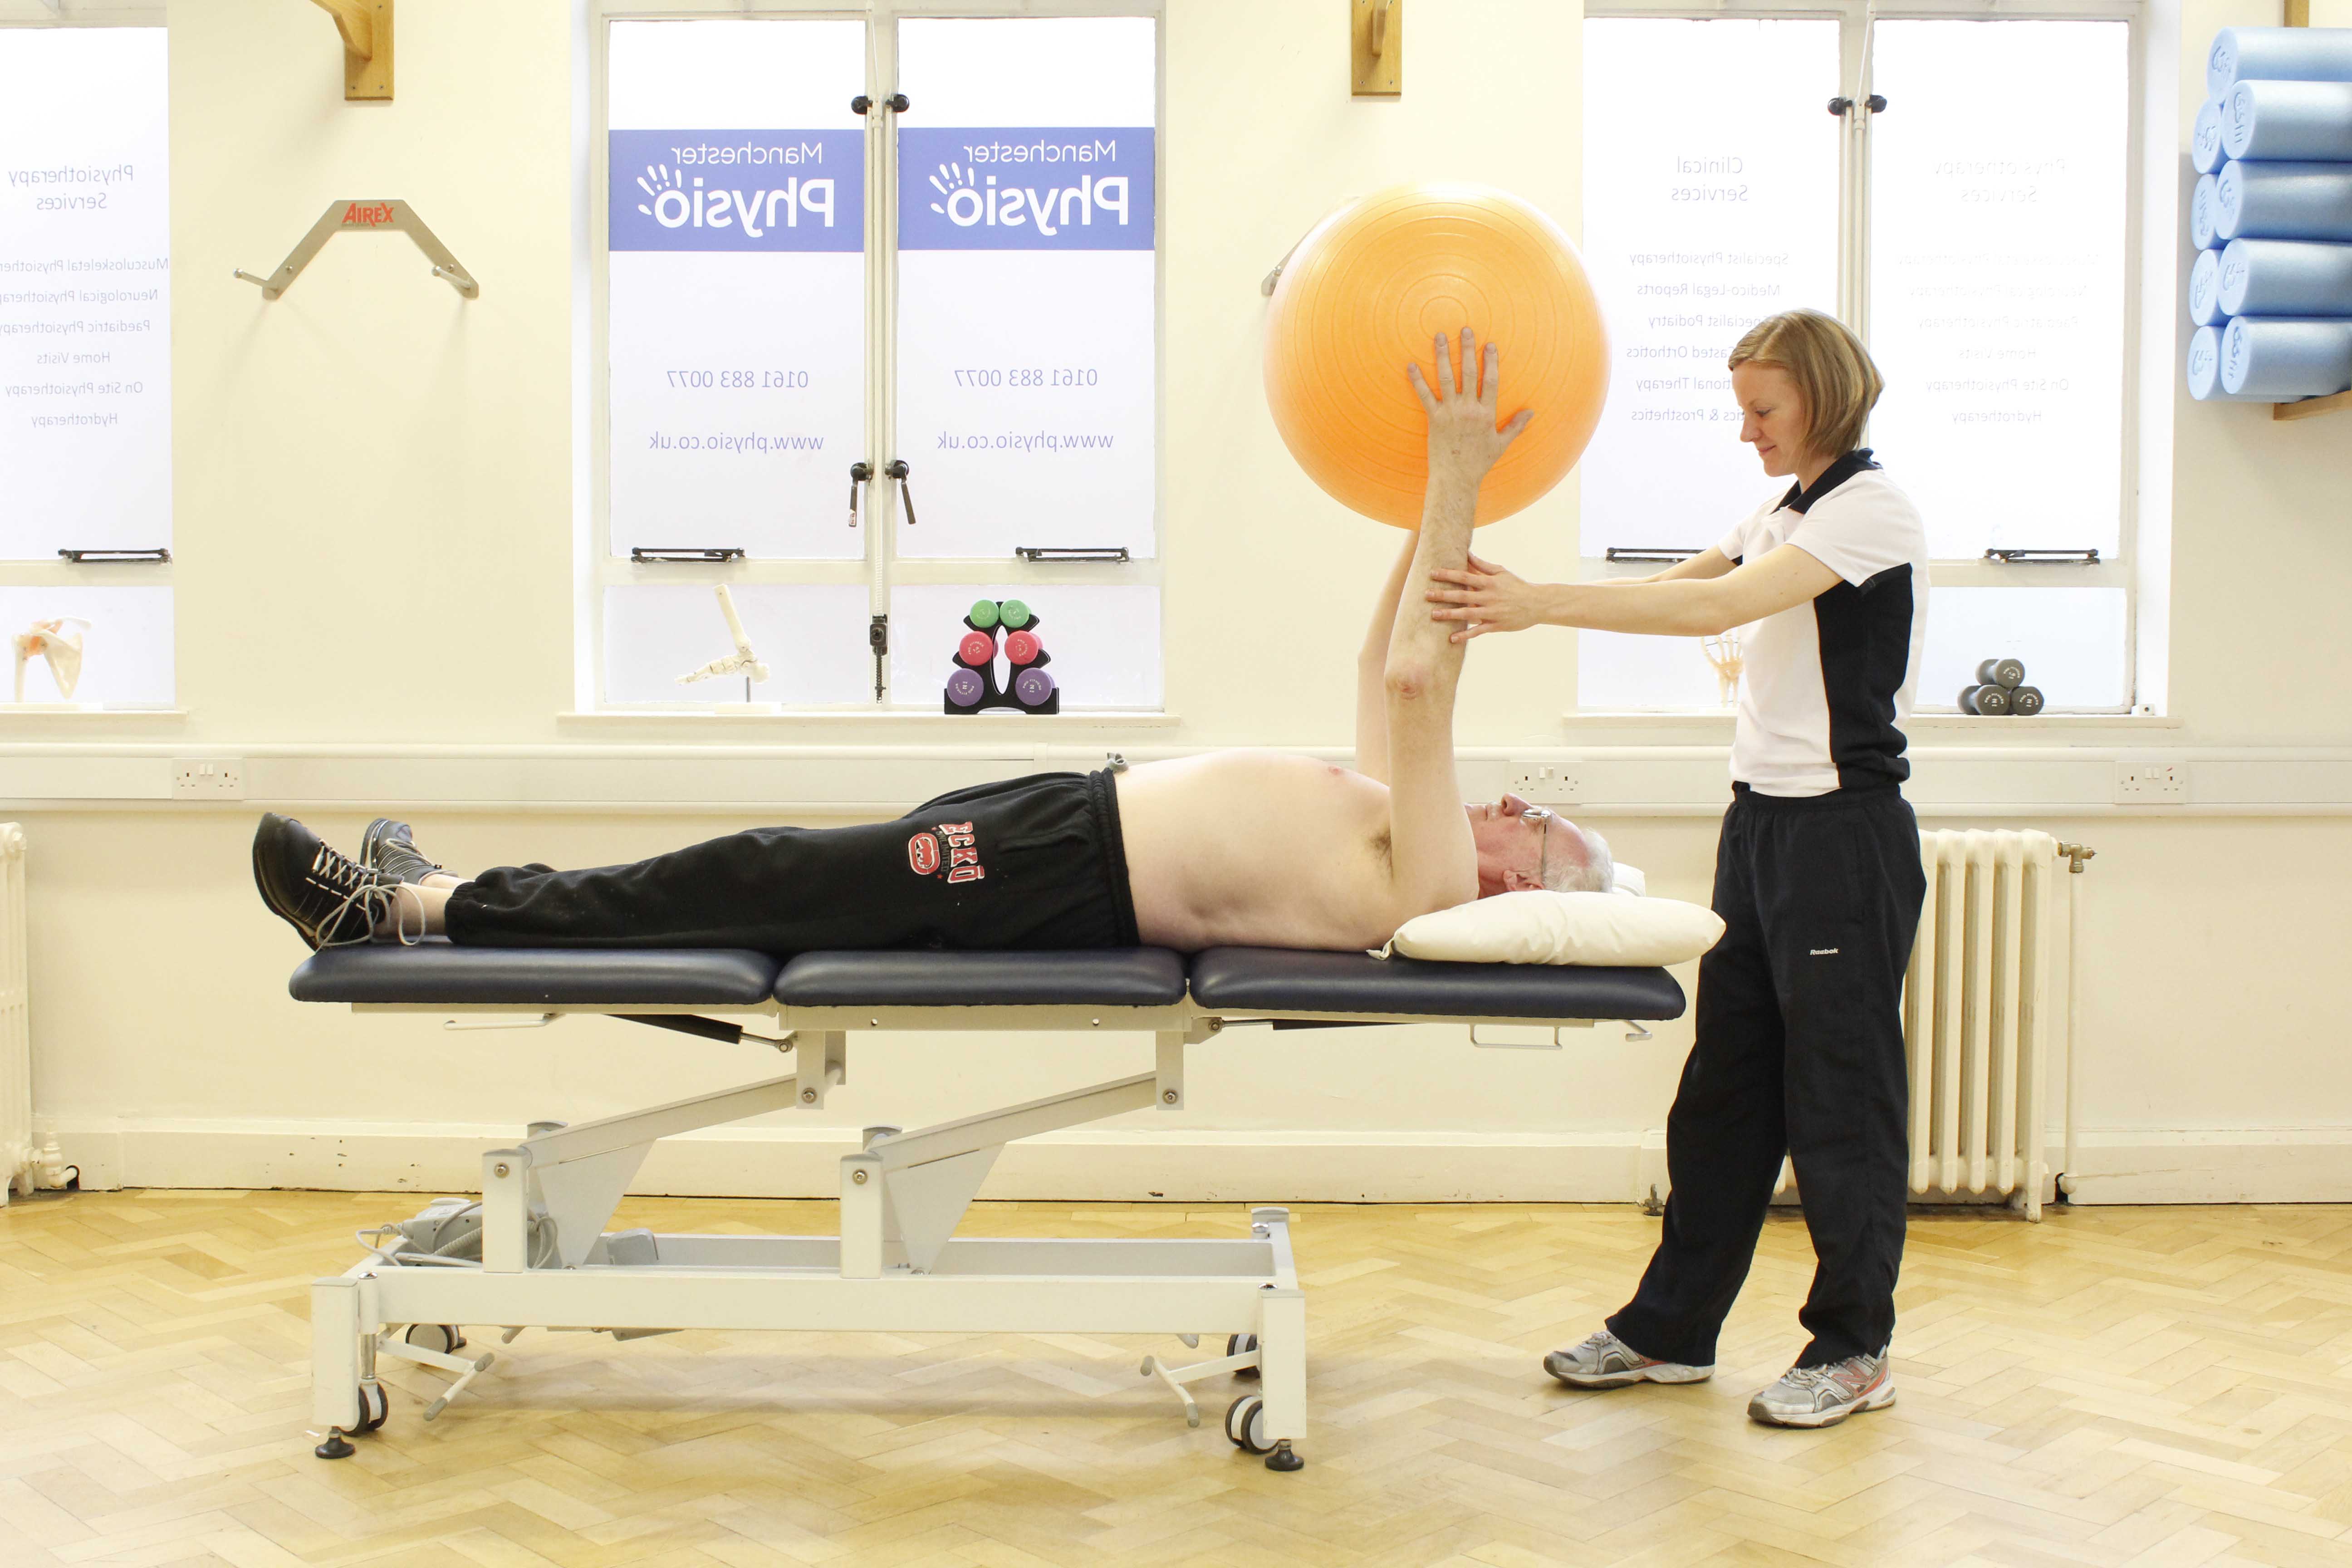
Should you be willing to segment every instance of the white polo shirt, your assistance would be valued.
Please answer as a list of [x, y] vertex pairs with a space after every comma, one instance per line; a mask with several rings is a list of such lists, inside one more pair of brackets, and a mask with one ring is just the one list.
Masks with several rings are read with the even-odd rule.
[[1835, 572], [1842, 581], [1813, 600], [1741, 628], [1744, 668], [1731, 759], [1731, 777], [1762, 795], [1811, 797], [1840, 789], [1903, 782], [1909, 772], [1902, 727], [1911, 712], [1923, 649], [1928, 595], [1927, 547], [1918, 510], [1861, 449], [1837, 459], [1809, 491], [1794, 484], [1779, 500], [1768, 500], [1716, 546], [1736, 564], [1761, 559], [1783, 544], [1794, 544]]

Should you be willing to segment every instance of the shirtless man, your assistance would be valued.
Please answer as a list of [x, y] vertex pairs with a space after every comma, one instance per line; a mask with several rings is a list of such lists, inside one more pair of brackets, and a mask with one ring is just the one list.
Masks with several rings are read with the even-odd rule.
[[951, 793], [893, 822], [825, 829], [759, 827], [630, 865], [571, 871], [507, 867], [461, 879], [416, 851], [404, 825], [378, 821], [351, 860], [289, 819], [266, 815], [253, 846], [262, 898], [314, 947], [445, 934], [457, 943], [520, 947], [731, 947], [774, 952], [853, 948], [1056, 949], [1150, 945], [1191, 952], [1221, 944], [1338, 950], [1377, 948], [1410, 918], [1500, 892], [1530, 889], [1607, 890], [1612, 868], [1600, 837], [1514, 796], [1465, 807], [1455, 781], [1451, 720], [1465, 647], [1418, 605], [1400, 615], [1408, 586], [1465, 564], [1479, 482], [1530, 416], [1526, 410], [1497, 429], [1498, 350], [1487, 343], [1481, 364], [1465, 331], [1459, 378], [1445, 339], [1435, 341], [1436, 383], [1406, 372], [1428, 416], [1429, 478], [1421, 528], [1406, 541], [1378, 602], [1359, 663], [1356, 772], [1299, 755], [1234, 750], [1088, 774], [1045, 774]]

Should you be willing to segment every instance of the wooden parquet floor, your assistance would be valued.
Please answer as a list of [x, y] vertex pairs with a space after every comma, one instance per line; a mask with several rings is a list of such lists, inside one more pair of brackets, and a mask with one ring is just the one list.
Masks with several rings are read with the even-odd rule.
[[[1819, 1434], [1765, 1430], [1743, 1418], [1748, 1393], [1780, 1372], [1801, 1342], [1793, 1313], [1811, 1268], [1801, 1224], [1772, 1222], [1710, 1384], [1572, 1394], [1540, 1376], [1540, 1352], [1580, 1337], [1629, 1290], [1654, 1241], [1657, 1222], [1613, 1206], [1307, 1207], [1294, 1232], [1310, 1305], [1312, 1426], [1304, 1472], [1277, 1476], [1230, 1447], [1216, 1426], [1227, 1392], [1203, 1384], [1201, 1430], [1136, 1366], [1146, 1349], [1180, 1358], [1175, 1342], [1039, 1336], [683, 1334], [617, 1344], [604, 1336], [527, 1334], [437, 1423], [418, 1418], [435, 1376], [391, 1360], [392, 1421], [340, 1464], [311, 1458], [307, 1426], [307, 1281], [352, 1261], [352, 1229], [421, 1207], [416, 1194], [133, 1192], [25, 1203], [0, 1212], [0, 1563], [408, 1568], [845, 1564], [1009, 1568], [1052, 1564], [1413, 1565], [1927, 1564], [2352, 1564], [2352, 1207], [2058, 1210], [2040, 1227], [1995, 1215], [1915, 1215], [1903, 1288], [1895, 1407]], [[981, 1205], [965, 1226], [975, 1235], [1237, 1235], [1243, 1208]], [[631, 1199], [621, 1222], [667, 1230], [829, 1232], [829, 1205]]]

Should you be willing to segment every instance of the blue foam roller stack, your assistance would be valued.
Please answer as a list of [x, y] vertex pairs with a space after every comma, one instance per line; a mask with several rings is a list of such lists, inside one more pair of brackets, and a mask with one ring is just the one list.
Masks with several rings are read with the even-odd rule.
[[2189, 315], [2193, 324], [2200, 327], [2220, 325], [2227, 318], [2220, 304], [2221, 251], [2209, 249], [2199, 252], [2190, 270], [2188, 292]]
[[2223, 144], [2226, 154], [2232, 159], [2352, 161], [2352, 81], [2241, 80], [2230, 91], [2223, 118]]
[[2218, 176], [2211, 174], [2200, 175], [2193, 190], [2189, 205], [2189, 231], [2192, 247], [2200, 250], [2214, 248], [2221, 243], [2218, 232], [2219, 214]]
[[2352, 81], [2352, 28], [2228, 27], [2218, 30], [2209, 53], [2207, 80], [2209, 96], [2221, 97], [2243, 79]]
[[2266, 402], [2273, 400], [2256, 395], [2225, 393], [2221, 384], [2222, 330], [2220, 326], [2208, 326], [2198, 329], [2190, 337], [2187, 357], [2187, 381], [2192, 398], [2200, 401], [2229, 401]]
[[2209, 99], [2200, 109], [2195, 119], [2190, 145], [2192, 165], [2200, 174], [2215, 174], [2225, 160], [2223, 149], [2223, 104], [2220, 99]]
[[2352, 321], [2267, 319], [2234, 317], [2222, 332], [2221, 381], [2223, 391], [2235, 395], [2252, 395], [2274, 401], [2332, 395], [2352, 389]]
[[2352, 317], [2352, 245], [2292, 240], [2242, 238], [2231, 241], [2221, 255], [2216, 305], [2222, 316]]
[[2352, 164], [2304, 162], [2230, 162], [2225, 163], [2215, 177], [2215, 230], [2221, 241], [2244, 237], [2352, 241]]

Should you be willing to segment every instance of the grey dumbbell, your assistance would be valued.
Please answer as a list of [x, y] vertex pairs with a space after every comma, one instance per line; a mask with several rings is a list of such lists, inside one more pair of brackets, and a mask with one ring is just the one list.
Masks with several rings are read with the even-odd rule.
[[1983, 684], [1968, 688], [1961, 693], [1960, 707], [1964, 712], [1984, 716], [2006, 716], [2012, 711], [2011, 694], [2007, 689], [1995, 684]]
[[1986, 659], [1978, 666], [1976, 677], [1979, 683], [2014, 689], [2022, 683], [2026, 670], [2021, 660], [2010, 658]]
[[2012, 712], [2019, 716], [2032, 716], [2042, 711], [2044, 705], [2043, 694], [2036, 687], [2020, 686], [2010, 694]]

